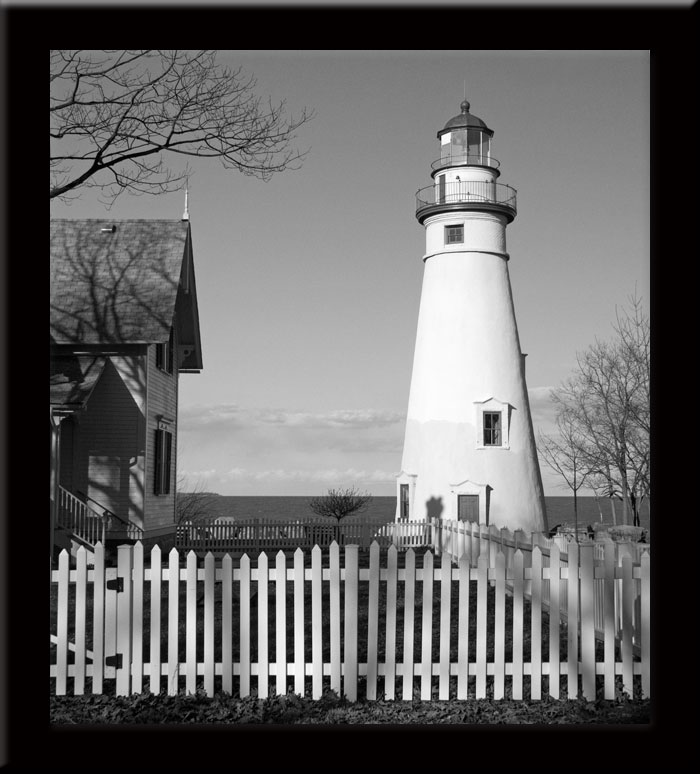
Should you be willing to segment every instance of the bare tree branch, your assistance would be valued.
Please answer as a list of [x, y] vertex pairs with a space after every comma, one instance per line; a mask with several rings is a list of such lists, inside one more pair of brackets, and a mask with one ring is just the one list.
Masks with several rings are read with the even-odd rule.
[[223, 166], [267, 181], [275, 172], [298, 168], [306, 154], [292, 147], [298, 129], [314, 116], [304, 108], [298, 117], [287, 116], [285, 100], [276, 105], [255, 95], [255, 78], [243, 76], [241, 68], [231, 70], [216, 64], [216, 51], [140, 50], [69, 51], [55, 50], [51, 52], [50, 142], [50, 198], [68, 199], [83, 187], [97, 187], [110, 204], [124, 189], [134, 193], [161, 194], [181, 187], [191, 170], [166, 166], [163, 155], [217, 158]]
[[[609, 493], [619, 495], [623, 502], [623, 521], [630, 513], [636, 527], [639, 520], [639, 508], [644, 499], [650, 495], [650, 385], [649, 322], [641, 307], [641, 302], [635, 295], [630, 298], [630, 309], [617, 311], [615, 329], [616, 337], [610, 342], [597, 341], [585, 352], [577, 356], [577, 369], [552, 396], [557, 412], [557, 424], [564, 441], [560, 448], [544, 445], [542, 451], [545, 462], [549, 453], [553, 463], [566, 470], [571, 461], [570, 454], [575, 453], [592, 484], [599, 489], [604, 487]], [[568, 436], [562, 429], [572, 428]]]

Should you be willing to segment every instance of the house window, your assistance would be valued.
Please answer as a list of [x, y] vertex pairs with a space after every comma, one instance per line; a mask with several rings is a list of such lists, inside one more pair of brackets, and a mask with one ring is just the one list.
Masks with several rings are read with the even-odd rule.
[[160, 369], [170, 374], [173, 374], [173, 354], [174, 350], [173, 337], [173, 329], [171, 328], [168, 342], [164, 343], [156, 344], [156, 366]]
[[483, 426], [484, 438], [483, 442], [484, 446], [501, 446], [502, 442], [501, 427], [501, 412], [483, 412]]
[[162, 429], [155, 429], [155, 451], [154, 494], [158, 495], [170, 493], [170, 481], [172, 438], [172, 433]]
[[445, 244], [447, 245], [451, 244], [464, 243], [464, 227], [461, 223], [460, 225], [451, 225], [445, 226]]

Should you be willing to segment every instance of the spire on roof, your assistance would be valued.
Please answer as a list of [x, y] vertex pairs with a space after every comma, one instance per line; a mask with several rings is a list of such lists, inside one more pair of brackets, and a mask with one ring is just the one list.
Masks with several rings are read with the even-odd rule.
[[189, 220], [188, 201], [188, 184], [186, 184], [185, 199], [185, 208], [181, 219], [184, 220]]

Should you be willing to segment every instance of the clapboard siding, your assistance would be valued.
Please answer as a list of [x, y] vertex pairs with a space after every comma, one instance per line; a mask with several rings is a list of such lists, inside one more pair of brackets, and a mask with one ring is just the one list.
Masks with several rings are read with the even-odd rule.
[[[146, 517], [145, 529], [147, 538], [150, 530], [162, 533], [163, 528], [172, 526], [174, 532], [177, 455], [177, 419], [178, 397], [178, 377], [177, 362], [173, 363], [173, 374], [166, 373], [156, 365], [156, 345], [149, 345], [148, 350], [148, 372], [147, 383], [148, 387], [146, 445], [146, 477], [144, 490]], [[166, 494], [154, 495], [155, 457], [155, 432], [158, 427], [158, 416], [163, 416], [171, 420], [172, 444], [170, 478], [170, 492]], [[177, 353], [178, 340], [175, 335], [173, 345], [174, 352]]]
[[73, 470], [72, 483], [75, 490], [82, 491], [121, 518], [141, 525], [143, 518], [144, 425], [142, 410], [144, 390], [143, 385], [143, 357], [137, 356], [110, 357], [83, 413], [78, 416], [78, 432], [73, 432], [74, 441], [72, 450], [65, 450], [65, 456], [70, 459]]

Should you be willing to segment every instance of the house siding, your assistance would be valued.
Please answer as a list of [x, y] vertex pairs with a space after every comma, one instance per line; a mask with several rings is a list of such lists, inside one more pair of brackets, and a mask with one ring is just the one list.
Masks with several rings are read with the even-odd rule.
[[62, 479], [76, 492], [84, 492], [96, 502], [88, 503], [95, 509], [98, 503], [121, 518], [143, 525], [144, 432], [145, 426], [143, 411], [145, 386], [144, 379], [143, 356], [115, 356], [110, 359], [87, 404], [86, 409], [78, 414], [62, 439], [66, 441], [72, 436], [71, 450], [62, 455]]
[[[178, 401], [177, 334], [173, 342], [174, 354], [173, 373], [169, 374], [156, 366], [156, 345], [148, 345], [148, 371], [147, 375], [148, 395], [146, 414], [146, 476], [144, 493], [146, 518], [146, 538], [163, 535], [174, 532], [177, 459], [177, 417]], [[169, 430], [172, 434], [172, 441], [170, 475], [170, 493], [158, 495], [154, 494], [155, 462], [155, 435], [160, 415], [170, 420]]]

